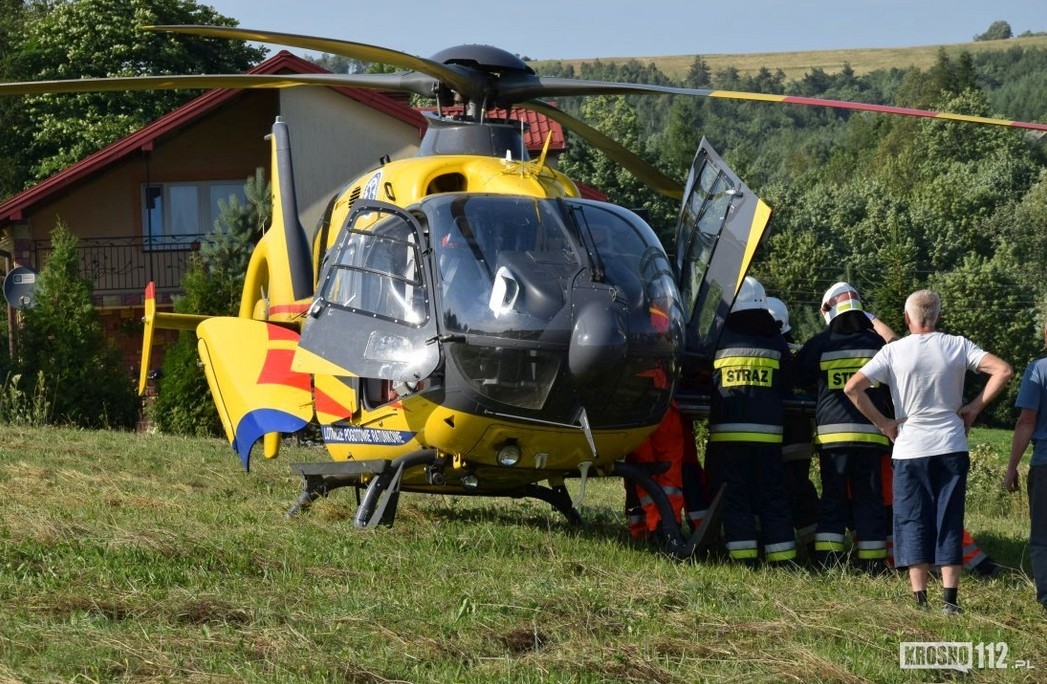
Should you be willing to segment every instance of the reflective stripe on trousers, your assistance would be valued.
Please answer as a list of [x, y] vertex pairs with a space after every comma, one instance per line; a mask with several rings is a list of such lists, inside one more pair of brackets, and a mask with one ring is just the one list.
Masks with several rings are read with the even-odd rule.
[[845, 545], [845, 537], [843, 534], [829, 533], [817, 533], [815, 536], [815, 550], [824, 552], [843, 553]]
[[751, 442], [771, 444], [782, 444], [783, 427], [756, 423], [722, 423], [709, 426], [710, 435], [709, 439], [713, 442]]

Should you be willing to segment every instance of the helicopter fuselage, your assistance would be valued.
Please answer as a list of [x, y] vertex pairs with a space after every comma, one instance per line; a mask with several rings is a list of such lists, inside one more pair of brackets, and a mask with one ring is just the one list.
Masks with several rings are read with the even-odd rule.
[[574, 184], [544, 165], [473, 155], [448, 155], [388, 164], [354, 183], [332, 203], [327, 244], [323, 227], [317, 234], [318, 284], [308, 310], [294, 369], [313, 373], [317, 414], [326, 445], [334, 460], [391, 459], [421, 449], [436, 449], [452, 474], [405, 476], [402, 488], [459, 487], [463, 478], [475, 488], [482, 469], [486, 486], [509, 487], [578, 472], [580, 462], [603, 468], [622, 458], [654, 429], [670, 402], [682, 349], [683, 315], [669, 262], [652, 229], [635, 214], [611, 204], [579, 199]]

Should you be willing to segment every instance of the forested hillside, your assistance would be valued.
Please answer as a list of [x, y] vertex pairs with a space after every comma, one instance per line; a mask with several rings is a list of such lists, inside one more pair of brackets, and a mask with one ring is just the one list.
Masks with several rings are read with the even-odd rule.
[[[877, 313], [903, 332], [902, 305], [908, 292], [927, 285], [943, 294], [943, 329], [967, 335], [1020, 367], [1043, 350], [1036, 328], [1047, 308], [1047, 159], [1044, 136], [1002, 127], [762, 102], [747, 102], [663, 96], [633, 96], [564, 100], [561, 106], [636, 149], [670, 175], [681, 178], [699, 141], [704, 135], [739, 174], [774, 209], [770, 235], [758, 257], [755, 274], [791, 307], [793, 324], [802, 339], [822, 327], [816, 311], [823, 290], [842, 278], [858, 286]], [[652, 65], [635, 62], [544, 65], [542, 74], [839, 99], [1030, 121], [1047, 121], [1047, 49], [1016, 47], [950, 57], [943, 48], [931, 69], [881, 69], [859, 76], [847, 68], [833, 75], [817, 69], [796, 80], [766, 68], [746, 77], [730, 67], [714, 72], [697, 56], [684, 79], [672, 79]], [[676, 207], [646, 191], [582, 142], [572, 138], [562, 169], [609, 192], [613, 200], [646, 210], [671, 251]], [[997, 402], [997, 418], [1008, 419], [1009, 401]]]

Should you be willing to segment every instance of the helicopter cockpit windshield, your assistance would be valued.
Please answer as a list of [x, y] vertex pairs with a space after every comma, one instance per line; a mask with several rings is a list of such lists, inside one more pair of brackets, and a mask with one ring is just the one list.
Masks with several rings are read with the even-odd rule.
[[431, 247], [435, 258], [437, 289], [439, 293], [438, 319], [443, 329], [453, 333], [468, 333], [524, 339], [539, 339], [557, 329], [566, 330], [569, 324], [565, 309], [572, 280], [580, 269], [581, 261], [569, 237], [569, 231], [555, 203], [526, 197], [487, 195], [460, 195], [432, 198], [422, 205], [429, 221]]
[[414, 383], [442, 368], [446, 380], [502, 407], [550, 412], [549, 403], [558, 403], [562, 420], [570, 420], [580, 401], [586, 406], [592, 424], [625, 424], [640, 414], [656, 419], [671, 393], [683, 338], [684, 316], [671, 265], [653, 230], [636, 215], [615, 205], [580, 199], [465, 193], [433, 194], [407, 210], [375, 201], [360, 201], [354, 208], [328, 257], [299, 347], [356, 376]]
[[[594, 410], [589, 415], [600, 424], [618, 424], [639, 412], [664, 410], [663, 400], [671, 388], [677, 354], [682, 347], [683, 314], [670, 263], [653, 230], [633, 213], [610, 204], [583, 200], [450, 193], [428, 197], [419, 206], [427, 224], [433, 260], [436, 322], [446, 340], [466, 343], [448, 345], [445, 351], [465, 382], [483, 397], [516, 408], [549, 410], [547, 401], [564, 401], [574, 395]], [[552, 392], [564, 382], [574, 389], [569, 392]]]

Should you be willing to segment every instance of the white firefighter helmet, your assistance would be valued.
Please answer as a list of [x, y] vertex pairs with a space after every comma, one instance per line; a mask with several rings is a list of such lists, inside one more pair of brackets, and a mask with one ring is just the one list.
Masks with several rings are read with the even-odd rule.
[[745, 310], [758, 309], [765, 309], [767, 306], [765, 289], [759, 281], [751, 276], [746, 276], [743, 281], [739, 289], [731, 310], [732, 312]]
[[826, 290], [822, 300], [821, 311], [826, 323], [830, 323], [838, 314], [848, 311], [864, 311], [860, 296], [856, 289], [846, 282], [838, 282]]
[[779, 325], [780, 331], [784, 334], [790, 332], [791, 328], [789, 320], [789, 314], [787, 306], [784, 301], [776, 297], [766, 297], [766, 305], [768, 310]]

